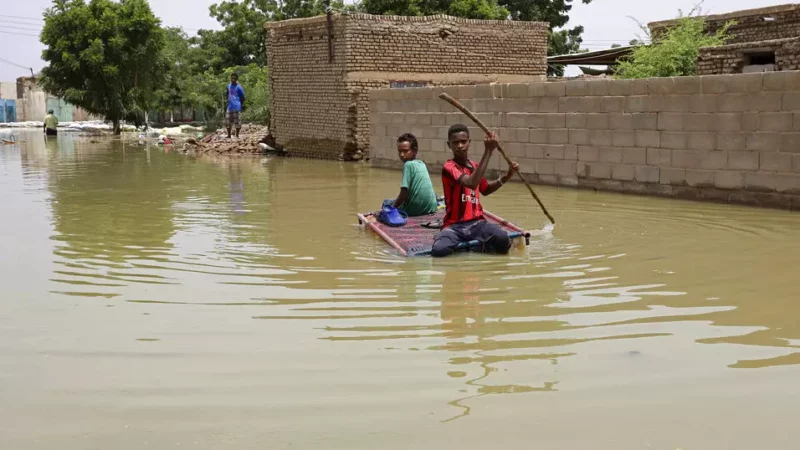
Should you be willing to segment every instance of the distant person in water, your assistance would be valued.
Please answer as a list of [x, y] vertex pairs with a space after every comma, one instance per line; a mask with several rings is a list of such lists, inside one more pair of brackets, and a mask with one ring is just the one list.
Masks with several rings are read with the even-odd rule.
[[483, 177], [493, 152], [498, 148], [496, 133], [486, 135], [484, 152], [479, 164], [470, 160], [468, 154], [471, 141], [468, 129], [464, 124], [452, 125], [448, 131], [448, 145], [454, 156], [443, 165], [442, 179], [445, 196], [446, 212], [442, 230], [434, 239], [432, 255], [436, 257], [446, 256], [454, 252], [460, 243], [476, 240], [481, 243], [478, 251], [505, 254], [510, 250], [511, 242], [506, 231], [496, 225], [485, 220], [480, 200], [480, 194], [488, 196], [500, 189], [519, 169], [519, 165], [515, 163], [511, 164], [507, 173], [491, 183]]
[[245, 107], [245, 93], [238, 81], [238, 74], [234, 72], [230, 77], [230, 83], [227, 87], [225, 95], [226, 103], [226, 121], [227, 137], [231, 139], [231, 131], [233, 126], [235, 126], [235, 135], [238, 139], [241, 127], [241, 113]]
[[400, 136], [397, 141], [397, 149], [399, 158], [403, 163], [403, 169], [400, 193], [394, 201], [393, 206], [405, 211], [410, 216], [420, 216], [435, 213], [438, 207], [435, 192], [425, 163], [417, 159], [418, 147], [418, 141], [413, 134], [407, 133]]
[[58, 119], [54, 114], [54, 112], [51, 108], [48, 113], [44, 119], [44, 133], [48, 136], [56, 136], [57, 134]]

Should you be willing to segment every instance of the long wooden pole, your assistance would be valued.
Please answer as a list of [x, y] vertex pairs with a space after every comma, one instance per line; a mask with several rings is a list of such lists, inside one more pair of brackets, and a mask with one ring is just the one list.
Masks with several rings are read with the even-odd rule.
[[[459, 102], [449, 95], [445, 93], [443, 93], [438, 96], [441, 99], [446, 101], [461, 111], [467, 116], [487, 134], [490, 134], [490, 131], [481, 120], [476, 117], [475, 115]], [[551, 223], [555, 225], [555, 221], [531, 186], [518, 170], [517, 174], [529, 191]], [[510, 167], [513, 163], [506, 154], [499, 142], [497, 149], [509, 165]]]

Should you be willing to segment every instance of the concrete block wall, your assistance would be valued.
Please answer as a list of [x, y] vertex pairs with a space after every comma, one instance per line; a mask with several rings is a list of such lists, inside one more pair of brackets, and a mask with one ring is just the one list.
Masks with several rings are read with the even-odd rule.
[[[446, 146], [446, 129], [455, 122], [469, 125], [473, 136], [473, 157], [480, 158], [482, 134], [465, 116], [435, 96], [444, 91], [461, 100], [489, 126], [498, 130], [499, 138], [510, 157], [520, 163], [523, 174], [530, 182], [693, 199], [700, 199], [800, 209], [800, 71], [755, 74], [633, 80], [597, 80], [372, 91], [370, 100], [371, 164], [380, 167], [399, 167], [394, 139], [401, 133], [412, 132], [420, 139], [420, 157], [428, 163], [434, 174], [451, 155]], [[496, 171], [506, 169], [497, 156], [490, 167]]]

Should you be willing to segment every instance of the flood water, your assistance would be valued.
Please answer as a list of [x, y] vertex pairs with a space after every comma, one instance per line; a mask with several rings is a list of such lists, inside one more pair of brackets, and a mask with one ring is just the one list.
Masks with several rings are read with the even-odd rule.
[[[19, 134], [20, 144], [0, 148], [0, 449], [410, 449], [798, 449], [800, 401], [800, 303], [797, 292], [800, 263], [800, 213], [541, 187], [537, 191], [558, 221], [554, 233], [535, 234], [529, 246], [504, 257], [467, 254], [440, 260], [401, 258], [380, 240], [356, 226], [355, 213], [377, 209], [382, 199], [396, 194], [401, 174], [358, 164], [278, 158], [198, 158], [69, 134], [45, 142], [38, 131]], [[546, 221], [522, 185], [511, 184], [483, 202], [486, 208], [531, 230], [540, 230]]]

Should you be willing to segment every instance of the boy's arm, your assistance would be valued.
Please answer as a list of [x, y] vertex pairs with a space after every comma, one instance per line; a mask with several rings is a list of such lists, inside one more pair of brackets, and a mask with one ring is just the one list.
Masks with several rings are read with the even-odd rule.
[[400, 193], [399, 194], [394, 202], [393, 207], [398, 208], [408, 200], [409, 194], [408, 196], [409, 190], [405, 187], [401, 187]]
[[508, 172], [499, 178], [499, 179], [489, 183], [485, 190], [481, 192], [483, 195], [488, 196], [495, 192], [506, 183], [510, 180], [513, 175], [519, 170], [519, 163], [513, 163], [509, 168]]
[[465, 174], [459, 177], [457, 180], [461, 185], [474, 190], [479, 187], [486, 171], [493, 152], [497, 147], [498, 145], [496, 133], [492, 132], [485, 138], [485, 150], [477, 169], [470, 175]]
[[409, 187], [411, 183], [411, 179], [412, 173], [410, 164], [404, 164], [401, 182], [401, 189], [399, 194], [394, 203], [394, 207], [398, 207], [407, 201], [409, 197]]

